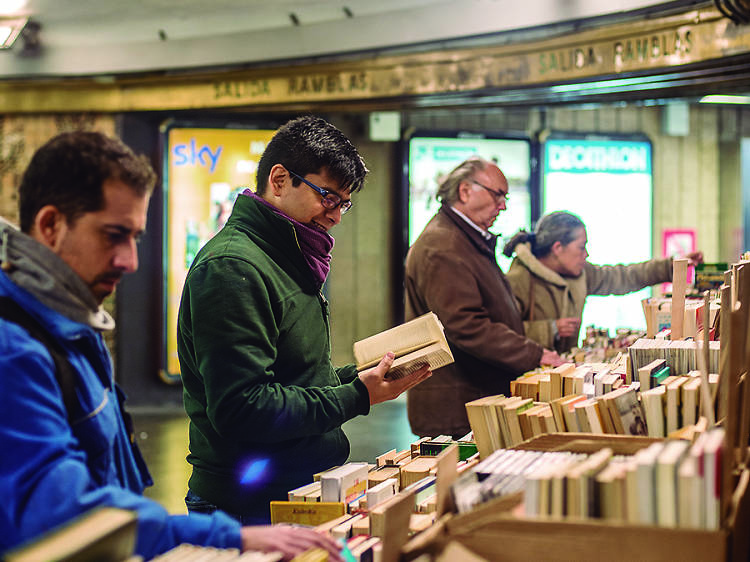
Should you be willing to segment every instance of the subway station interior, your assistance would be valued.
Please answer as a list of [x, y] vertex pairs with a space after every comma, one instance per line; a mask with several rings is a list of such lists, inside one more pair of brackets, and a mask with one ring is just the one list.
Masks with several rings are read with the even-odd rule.
[[[0, 216], [18, 221], [16, 186], [33, 152], [51, 136], [66, 130], [91, 129], [118, 136], [137, 152], [146, 154], [160, 177], [148, 210], [148, 229], [139, 246], [139, 267], [105, 303], [118, 325], [107, 342], [136, 424], [136, 433], [157, 484], [145, 492], [175, 513], [185, 513], [187, 430], [174, 336], [181, 287], [194, 252], [216, 231], [223, 206], [243, 186], [254, 185], [258, 153], [275, 129], [296, 115], [319, 115], [340, 128], [360, 151], [369, 170], [366, 186], [353, 197], [355, 207], [334, 230], [333, 264], [324, 291], [331, 305], [332, 360], [335, 366], [353, 362], [352, 343], [404, 321], [403, 262], [411, 242], [438, 207], [419, 190], [445, 172], [441, 161], [484, 150], [507, 172], [510, 188], [508, 208], [495, 223], [501, 239], [532, 225], [553, 204], [580, 214], [598, 229], [600, 264], [665, 256], [671, 241], [703, 252], [706, 262], [735, 262], [750, 243], [750, 3], [746, 0], [610, 0], [379, 0], [277, 0], [138, 0], [0, 0], [0, 30], [10, 29], [0, 53]], [[407, 447], [415, 438], [407, 423], [405, 399], [382, 404], [343, 426], [352, 444], [350, 459], [370, 462], [385, 450]], [[586, 180], [570, 174], [577, 165], [600, 169]], [[637, 298], [620, 305], [642, 319]], [[586, 153], [580, 146], [607, 146], [607, 153]], [[232, 168], [218, 165], [220, 155], [233, 155]], [[631, 322], [627, 316], [612, 321], [612, 330]], [[606, 308], [595, 324], [613, 316]]]

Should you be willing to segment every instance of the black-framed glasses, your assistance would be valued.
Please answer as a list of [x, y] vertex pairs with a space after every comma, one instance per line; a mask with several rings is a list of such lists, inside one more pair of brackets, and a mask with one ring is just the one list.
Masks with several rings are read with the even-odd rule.
[[475, 184], [481, 187], [493, 195], [495, 199], [498, 203], [503, 200], [508, 201], [509, 197], [508, 191], [504, 192], [497, 190], [492, 189], [473, 179], [469, 180]]
[[297, 174], [287, 169], [290, 174], [304, 183], [320, 194], [322, 198], [321, 204], [330, 211], [340, 207], [342, 215], [348, 212], [354, 203], [350, 200], [344, 200], [336, 193], [319, 187]]

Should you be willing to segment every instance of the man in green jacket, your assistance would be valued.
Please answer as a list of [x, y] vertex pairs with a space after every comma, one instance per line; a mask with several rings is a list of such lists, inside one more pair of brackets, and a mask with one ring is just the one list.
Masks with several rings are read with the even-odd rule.
[[269, 520], [269, 500], [286, 499], [287, 491], [311, 481], [313, 474], [347, 461], [349, 445], [340, 425], [358, 415], [367, 414], [371, 405], [392, 399], [430, 375], [426, 367], [404, 379], [388, 381], [383, 378], [394, 358], [389, 352], [373, 372], [360, 375], [352, 364], [338, 369], [331, 366], [328, 303], [320, 291], [329, 269], [333, 239], [328, 232], [352, 205], [350, 195], [361, 189], [367, 169], [354, 146], [339, 130], [320, 118], [302, 117], [280, 127], [259, 161], [256, 194], [247, 189], [238, 198], [225, 227], [201, 249], [187, 275], [178, 318], [178, 351], [184, 388], [184, 404], [190, 419], [190, 453], [187, 459], [193, 466], [186, 503], [190, 511], [209, 512], [219, 508], [247, 524]]

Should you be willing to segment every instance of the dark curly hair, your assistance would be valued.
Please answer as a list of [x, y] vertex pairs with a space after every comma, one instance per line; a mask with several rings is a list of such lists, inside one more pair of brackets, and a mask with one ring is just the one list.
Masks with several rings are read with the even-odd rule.
[[[272, 166], [280, 164], [302, 177], [312, 173], [318, 173], [324, 168], [330, 176], [338, 182], [341, 188], [353, 193], [361, 189], [368, 171], [361, 156], [348, 138], [337, 128], [321, 118], [313, 116], [303, 116], [288, 122], [279, 128], [267, 146], [258, 164], [256, 180], [257, 194], [262, 195], [265, 191], [267, 182]], [[295, 187], [301, 184], [299, 179], [293, 178], [292, 183]]]
[[156, 174], [145, 156], [136, 154], [119, 139], [111, 138], [97, 132], [76, 131], [63, 133], [53, 138], [36, 151], [23, 175], [19, 190], [20, 227], [23, 232], [29, 233], [39, 210], [46, 205], [54, 205], [64, 216], [67, 222], [72, 224], [83, 214], [100, 210], [103, 206], [103, 183], [110, 179], [122, 181], [140, 195], [150, 194], [156, 182]]

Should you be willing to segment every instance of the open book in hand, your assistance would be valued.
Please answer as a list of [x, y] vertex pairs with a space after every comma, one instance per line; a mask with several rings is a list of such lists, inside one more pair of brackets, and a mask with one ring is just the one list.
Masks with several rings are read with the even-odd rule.
[[426, 363], [433, 370], [455, 362], [443, 332], [443, 327], [434, 313], [429, 312], [424, 315], [380, 333], [354, 343], [353, 348], [357, 369], [362, 371], [374, 368], [388, 351], [393, 352], [396, 357], [391, 368], [385, 376], [390, 379], [400, 378], [417, 370]]

